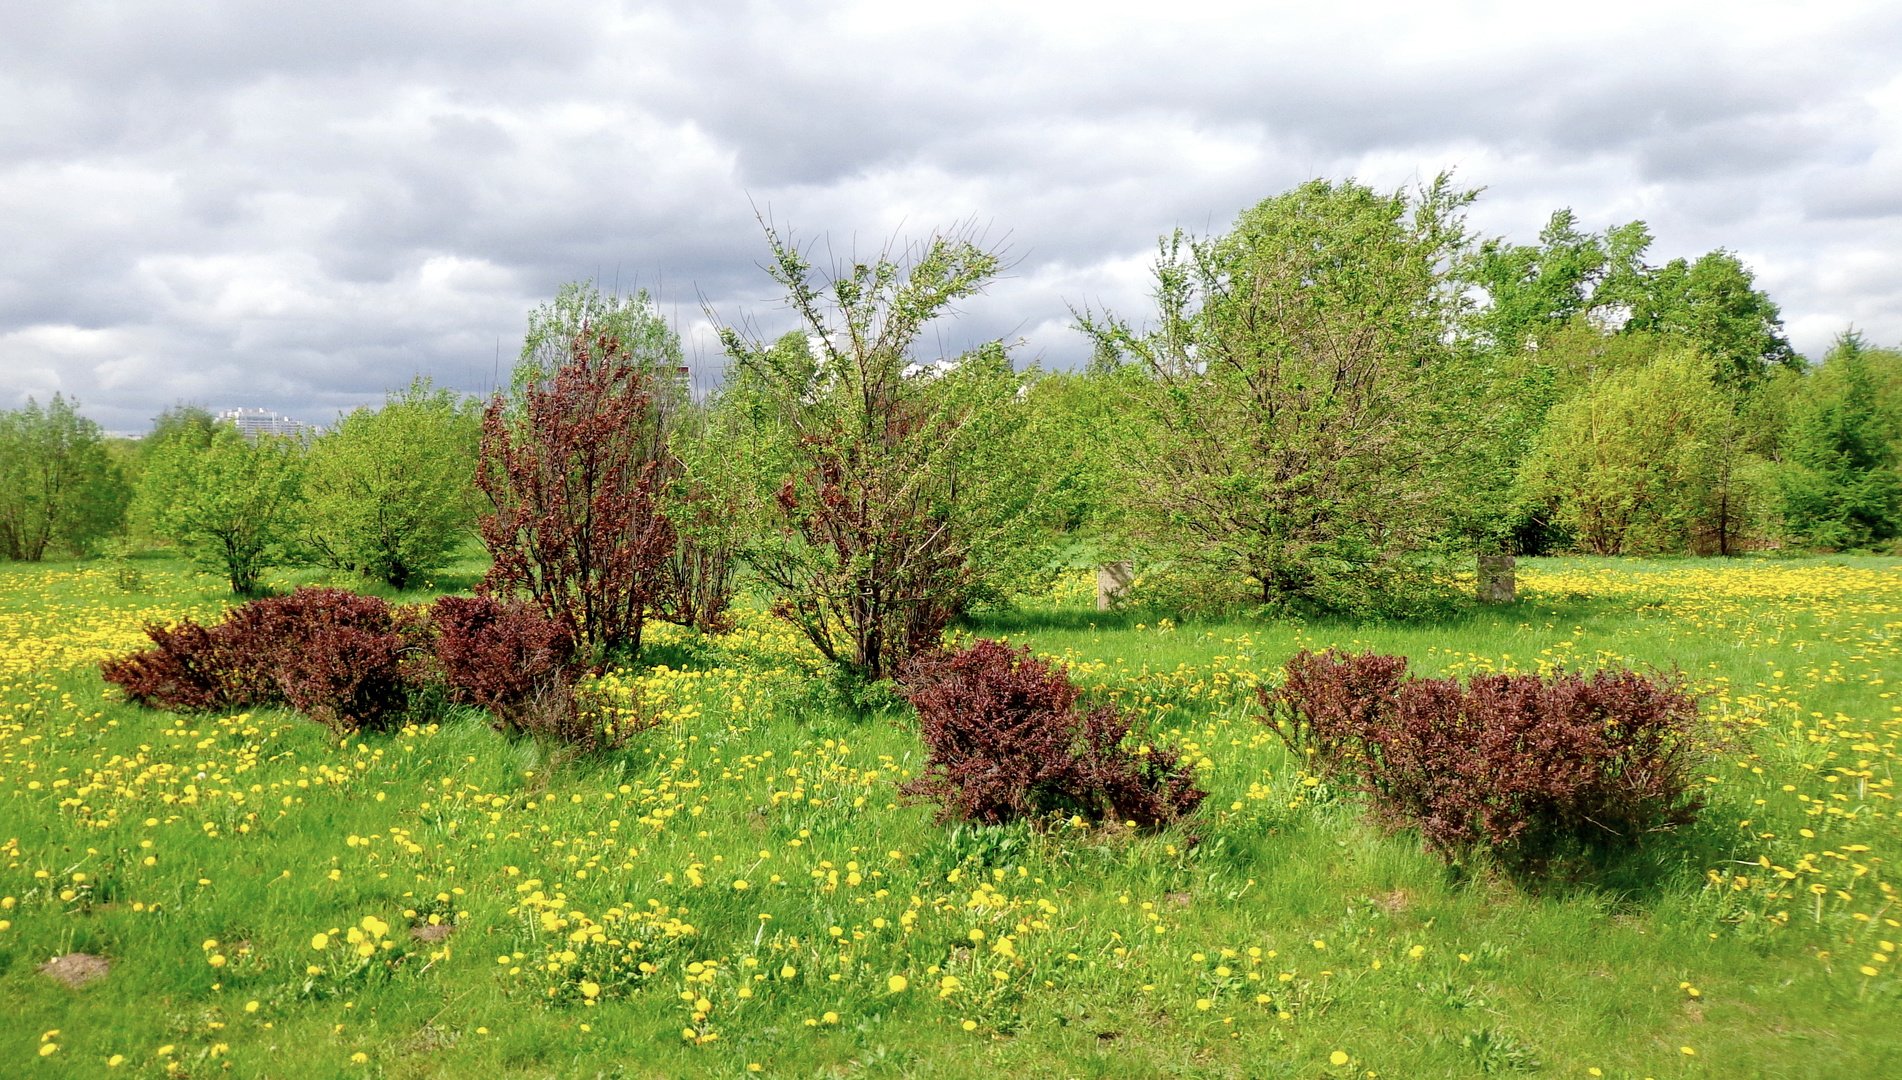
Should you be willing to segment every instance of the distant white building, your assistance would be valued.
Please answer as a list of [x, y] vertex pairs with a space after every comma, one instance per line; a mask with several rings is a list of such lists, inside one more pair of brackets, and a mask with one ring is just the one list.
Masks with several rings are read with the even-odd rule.
[[217, 416], [218, 421], [231, 423], [248, 439], [254, 440], [261, 436], [295, 436], [311, 429], [309, 425], [285, 415], [261, 408], [237, 408], [222, 412]]

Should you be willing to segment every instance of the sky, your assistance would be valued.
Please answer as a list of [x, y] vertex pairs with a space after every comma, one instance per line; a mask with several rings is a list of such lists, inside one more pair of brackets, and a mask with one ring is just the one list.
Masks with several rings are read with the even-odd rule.
[[1142, 320], [1157, 237], [1176, 228], [1218, 234], [1245, 208], [1317, 176], [1397, 190], [1451, 169], [1460, 184], [1485, 188], [1468, 217], [1478, 232], [1530, 243], [1552, 210], [1570, 206], [1589, 230], [1642, 218], [1656, 235], [1650, 262], [1727, 248], [1781, 307], [1790, 339], [1811, 357], [1852, 324], [1877, 345], [1902, 344], [1902, 3], [1463, 3], [827, 4], [326, 1], [319, 5], [0, 0], [0, 409], [64, 393], [109, 431], [139, 432], [166, 406], [266, 407], [322, 424], [421, 375], [470, 394], [506, 384], [529, 310], [573, 279], [650, 292], [681, 333], [697, 384], [714, 385], [724, 364], [713, 328], [742, 322], [765, 334], [792, 324], [766, 272], [762, 218], [793, 237], [822, 266], [963, 224], [1006, 252], [1011, 270], [928, 335], [927, 353], [1003, 337], [1022, 362], [1068, 368], [1088, 354], [1070, 311], [1086, 306]]

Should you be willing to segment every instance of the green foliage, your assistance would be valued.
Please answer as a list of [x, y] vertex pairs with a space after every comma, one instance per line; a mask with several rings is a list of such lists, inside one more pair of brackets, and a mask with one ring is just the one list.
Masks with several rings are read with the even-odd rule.
[[593, 282], [569, 282], [560, 287], [554, 299], [530, 312], [520, 357], [513, 373], [512, 399], [521, 403], [529, 386], [551, 379], [557, 368], [572, 358], [572, 342], [581, 334], [615, 340], [633, 366], [651, 373], [658, 382], [670, 384], [683, 361], [678, 334], [660, 313], [645, 289], [626, 295], [603, 291]]
[[1487, 302], [1472, 313], [1469, 330], [1488, 346], [1511, 353], [1546, 344], [1548, 337], [1587, 315], [1597, 315], [1613, 304], [1626, 303], [1640, 292], [1645, 271], [1640, 258], [1653, 240], [1643, 222], [1635, 221], [1597, 233], [1581, 232], [1571, 209], [1555, 211], [1534, 245], [1513, 245], [1498, 237], [1481, 243], [1462, 270], [1463, 276], [1484, 291]]
[[155, 487], [146, 483], [146, 475], [153, 463], [177, 443], [195, 454], [207, 449], [218, 430], [225, 426], [208, 410], [198, 405], [181, 403], [165, 409], [154, 419], [152, 429], [138, 442], [136, 466], [128, 472], [133, 494], [127, 514], [127, 530], [131, 537], [147, 541], [167, 541], [157, 525], [157, 517], [163, 506], [163, 494]]
[[1216, 591], [1241, 598], [1243, 584], [1264, 605], [1312, 605], [1339, 610], [1395, 610], [1429, 597], [1443, 573], [1470, 433], [1490, 419], [1471, 394], [1478, 373], [1448, 346], [1449, 330], [1462, 302], [1451, 271], [1464, 241], [1463, 212], [1473, 196], [1441, 178], [1417, 195], [1378, 193], [1360, 184], [1314, 181], [1244, 212], [1228, 235], [1197, 241], [1179, 234], [1163, 240], [1156, 270], [1157, 326], [1141, 334], [1115, 319], [1080, 318], [1102, 356], [1117, 356], [1137, 371], [1122, 381], [1129, 423], [1119, 426], [1119, 495], [1130, 545], [1151, 561], [1172, 561], [1204, 575]]
[[1000, 271], [1000, 259], [965, 233], [938, 234], [901, 252], [886, 251], [873, 261], [838, 268], [829, 281], [819, 283], [799, 249], [768, 228], [773, 273], [803, 328], [770, 344], [723, 333], [738, 370], [721, 406], [758, 459], [751, 512], [763, 525], [748, 544], [745, 559], [774, 595], [776, 612], [797, 627], [827, 659], [859, 681], [875, 683], [911, 654], [934, 645], [945, 624], [972, 606], [1004, 595], [1034, 565], [1047, 509], [1041, 497], [1046, 479], [1024, 465], [1022, 385], [1003, 344], [993, 341], [956, 357], [922, 364], [912, 351], [923, 329], [958, 301], [976, 294]]
[[445, 566], [457, 546], [472, 532], [476, 514], [474, 476], [479, 417], [469, 403], [450, 390], [434, 388], [427, 379], [417, 378], [407, 389], [391, 395], [380, 410], [358, 409], [311, 444], [305, 474], [307, 544], [322, 563], [406, 588], [416, 576]]
[[1801, 364], [1784, 335], [1778, 306], [1754, 285], [1754, 276], [1733, 253], [1719, 249], [1690, 262], [1680, 257], [1650, 272], [1631, 306], [1624, 332], [1654, 332], [1673, 337], [1698, 350], [1712, 360], [1711, 377], [1721, 385], [1734, 388], [1751, 387], [1776, 368]]
[[120, 470], [110, 459], [97, 423], [78, 415], [72, 403], [57, 393], [45, 408], [32, 399], [21, 409], [0, 412], [0, 558], [38, 562], [54, 544], [77, 553], [88, 552], [96, 541], [115, 532], [123, 525], [129, 494]]
[[302, 447], [293, 440], [267, 438], [250, 443], [234, 428], [220, 424], [202, 448], [193, 437], [169, 439], [154, 453], [141, 480], [139, 498], [159, 535], [181, 547], [202, 569], [224, 575], [233, 593], [255, 594], [265, 569], [294, 562], [294, 545], [301, 528]]
[[1044, 477], [1049, 526], [1061, 540], [1061, 555], [1076, 566], [1120, 559], [1114, 535], [1118, 516], [1115, 495], [1120, 468], [1115, 456], [1116, 440], [1105, 436], [1127, 422], [1120, 409], [1127, 392], [1119, 385], [1135, 372], [1106, 366], [1081, 372], [1042, 372], [1026, 387], [1020, 445], [1035, 460], [1027, 464]]
[[1860, 334], [1843, 333], [1820, 371], [1808, 378], [1810, 392], [1797, 401], [1785, 438], [1783, 466], [1778, 475], [1786, 531], [1797, 541], [1814, 546], [1835, 549], [1865, 547], [1902, 535], [1902, 476], [1897, 473], [1896, 435], [1902, 416], [1882, 406]]
[[1616, 369], [1595, 379], [1580, 395], [1556, 406], [1525, 465], [1521, 484], [1531, 498], [1552, 505], [1554, 519], [1583, 550], [1596, 554], [1683, 552], [1712, 502], [1724, 500], [1731, 455], [1723, 452], [1734, 433], [1731, 404], [1708, 377], [1708, 361], [1695, 352], [1669, 347], [1644, 367]]
[[1534, 245], [1514, 245], [1496, 237], [1479, 244], [1461, 267], [1461, 277], [1485, 295], [1468, 320], [1466, 329], [1482, 347], [1509, 353], [1542, 349], [1553, 335], [1580, 324], [1604, 333], [1664, 336], [1699, 352], [1712, 361], [1709, 377], [1732, 390], [1751, 387], [1777, 368], [1796, 367], [1800, 362], [1784, 335], [1778, 306], [1755, 286], [1753, 273], [1733, 254], [1720, 248], [1692, 260], [1678, 258], [1656, 268], [1642, 261], [1653, 240], [1644, 222], [1634, 221], [1596, 233], [1581, 232], [1571, 210], [1555, 211]]

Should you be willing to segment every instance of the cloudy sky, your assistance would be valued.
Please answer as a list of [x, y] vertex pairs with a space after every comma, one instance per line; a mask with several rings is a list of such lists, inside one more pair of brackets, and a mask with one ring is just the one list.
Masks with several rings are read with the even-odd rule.
[[702, 308], [770, 330], [786, 321], [766, 274], [757, 211], [836, 256], [966, 220], [1009, 249], [1015, 268], [936, 338], [945, 348], [988, 335], [1023, 341], [1019, 356], [1065, 367], [1083, 355], [1067, 308], [1085, 304], [1140, 315], [1156, 236], [1175, 227], [1219, 232], [1241, 208], [1316, 176], [1402, 187], [1446, 169], [1485, 191], [1470, 219], [1482, 231], [1529, 242], [1553, 208], [1572, 206], [1590, 229], [1641, 217], [1657, 235], [1652, 261], [1729, 247], [1777, 300], [1798, 350], [1815, 355], [1852, 322], [1880, 344], [1902, 343], [1902, 4], [1297, 4], [943, 4], [537, 3], [421, 4], [398, 0], [329, 0], [321, 4], [0, 0], [0, 408], [63, 391], [110, 430], [139, 431], [166, 405], [266, 406], [321, 423], [422, 373], [461, 390], [485, 392], [519, 347], [525, 312], [571, 278], [649, 289], [680, 327], [703, 384], [722, 365]]

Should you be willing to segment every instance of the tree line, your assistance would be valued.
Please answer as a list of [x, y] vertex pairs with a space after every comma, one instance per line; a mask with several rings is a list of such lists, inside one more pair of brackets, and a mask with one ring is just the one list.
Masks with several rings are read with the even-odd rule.
[[138, 443], [108, 441], [63, 398], [0, 414], [0, 555], [17, 560], [147, 538], [173, 543], [247, 593], [271, 565], [316, 562], [408, 588], [478, 535], [491, 553], [490, 589], [527, 595], [598, 654], [635, 652], [649, 617], [717, 629], [734, 588], [750, 585], [843, 671], [876, 681], [970, 610], [1004, 601], [1067, 565], [1133, 559], [1151, 596], [1176, 606], [1407, 613], [1445, 602], [1453, 573], [1479, 553], [1724, 554], [1770, 544], [1834, 550], [1884, 548], [1902, 532], [1902, 355], [1846, 331], [1818, 364], [1790, 348], [1776, 306], [1729, 251], [1651, 265], [1642, 221], [1591, 231], [1561, 210], [1530, 245], [1473, 236], [1465, 217], [1477, 194], [1444, 177], [1415, 190], [1316, 180], [1250, 207], [1222, 234], [1161, 239], [1148, 311], [1074, 313], [1093, 358], [1080, 372], [1020, 370], [1003, 340], [942, 357], [919, 351], [928, 327], [999, 276], [1002, 259], [969, 231], [951, 230], [856, 261], [815, 269], [795, 241], [768, 229], [769, 265], [798, 327], [769, 340], [732, 325], [721, 335], [732, 363], [724, 385], [697, 401], [680, 380], [680, 340], [649, 299], [572, 284], [533, 313], [510, 388], [481, 403], [419, 381], [311, 439], [246, 439], [197, 408], [174, 408]]

